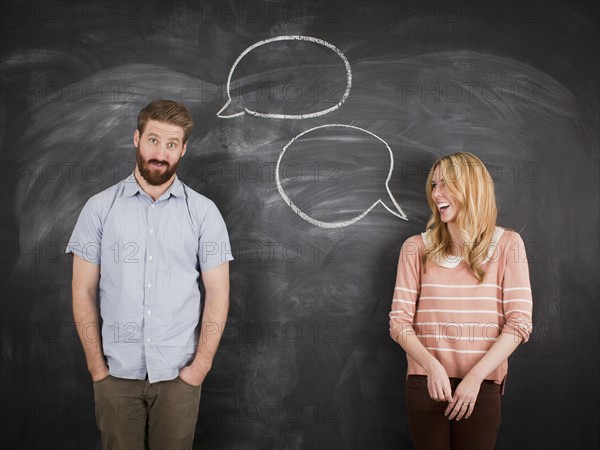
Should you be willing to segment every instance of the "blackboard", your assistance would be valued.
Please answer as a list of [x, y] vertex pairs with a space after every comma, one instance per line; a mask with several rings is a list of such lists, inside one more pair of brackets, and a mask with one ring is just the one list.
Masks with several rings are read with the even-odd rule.
[[134, 167], [132, 136], [138, 111], [153, 98], [171, 98], [187, 104], [197, 122], [178, 173], [183, 181], [218, 204], [228, 226], [236, 260], [231, 266], [231, 309], [224, 339], [203, 389], [195, 449], [389, 449], [412, 448], [403, 409], [405, 354], [388, 336], [388, 317], [399, 248], [407, 237], [423, 231], [429, 214], [424, 195], [425, 174], [434, 158], [460, 149], [476, 153], [488, 166], [496, 184], [500, 225], [519, 231], [527, 246], [534, 300], [534, 336], [511, 357], [498, 449], [598, 449], [598, 359], [599, 31], [599, 9], [595, 2], [258, 1], [99, 1], [10, 1], [1, 3], [1, 201], [2, 449], [100, 449], [95, 421], [91, 382], [73, 325], [70, 291], [71, 259], [62, 253], [82, 206], [88, 197], [126, 177]]

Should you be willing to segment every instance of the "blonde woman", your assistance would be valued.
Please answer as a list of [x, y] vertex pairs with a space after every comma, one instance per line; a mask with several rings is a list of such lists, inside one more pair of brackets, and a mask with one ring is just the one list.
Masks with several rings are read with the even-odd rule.
[[439, 159], [432, 167], [427, 180], [426, 195], [432, 214], [425, 232], [407, 239], [401, 248], [394, 297], [390, 314], [390, 335], [407, 353], [406, 405], [410, 430], [417, 450], [480, 450], [493, 449], [500, 422], [501, 397], [507, 374], [507, 359], [520, 343], [527, 341], [531, 332], [532, 298], [524, 244], [518, 233], [496, 226], [497, 211], [492, 178], [480, 159], [470, 153], [460, 152]]

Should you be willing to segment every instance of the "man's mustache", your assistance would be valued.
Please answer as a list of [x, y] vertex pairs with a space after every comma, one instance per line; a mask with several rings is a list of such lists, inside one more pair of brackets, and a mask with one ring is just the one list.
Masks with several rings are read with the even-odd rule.
[[153, 159], [150, 160], [146, 163], [149, 164], [153, 164], [151, 163], [160, 164], [164, 164], [168, 166], [169, 166], [169, 163], [166, 161], [161, 161]]

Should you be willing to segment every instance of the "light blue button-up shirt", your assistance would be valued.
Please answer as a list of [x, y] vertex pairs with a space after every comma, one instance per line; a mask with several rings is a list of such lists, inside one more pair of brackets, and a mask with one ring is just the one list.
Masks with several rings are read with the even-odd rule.
[[201, 272], [233, 259], [226, 227], [221, 215], [213, 202], [185, 185], [177, 177], [167, 191], [155, 202], [141, 188], [132, 173], [128, 178], [90, 198], [81, 212], [66, 251], [100, 266], [99, 296], [102, 321], [103, 350], [111, 376], [130, 379], [143, 379], [147, 376], [151, 383], [177, 378], [180, 369], [194, 358], [198, 341], [201, 300], [200, 286]]

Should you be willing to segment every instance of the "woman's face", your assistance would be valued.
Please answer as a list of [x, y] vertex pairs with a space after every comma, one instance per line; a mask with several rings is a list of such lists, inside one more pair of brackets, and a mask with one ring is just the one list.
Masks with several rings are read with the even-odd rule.
[[458, 202], [457, 202], [455, 197], [447, 190], [445, 182], [442, 176], [442, 172], [439, 165], [435, 170], [432, 178], [431, 195], [432, 199], [440, 214], [442, 222], [447, 223], [455, 222], [458, 214], [459, 208]]

